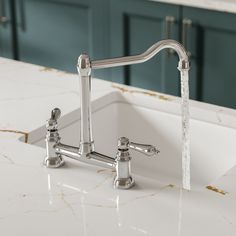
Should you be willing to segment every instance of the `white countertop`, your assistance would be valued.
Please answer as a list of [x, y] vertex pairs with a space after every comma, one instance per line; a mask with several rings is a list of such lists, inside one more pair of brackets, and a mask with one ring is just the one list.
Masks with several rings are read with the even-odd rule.
[[[0, 58], [0, 184], [1, 188], [0, 197], [0, 229], [1, 235], [8, 236], [39, 236], [46, 235], [69, 236], [124, 235], [153, 235], [172, 236], [176, 235], [187, 236], [201, 235], [202, 236], [219, 235], [236, 236], [236, 168], [232, 169], [214, 183], [212, 189], [203, 188], [197, 191], [184, 191], [179, 187], [170, 184], [166, 185], [148, 178], [136, 176], [138, 184], [134, 189], [127, 191], [114, 190], [111, 186], [113, 175], [111, 171], [86, 165], [69, 159], [65, 168], [57, 169], [46, 169], [41, 165], [45, 155], [44, 149], [19, 141], [18, 138], [44, 125], [52, 108], [60, 107], [65, 115], [79, 107], [78, 76], [54, 70]], [[235, 111], [192, 101], [190, 106], [199, 106], [213, 111], [213, 119], [224, 124], [228, 122], [224, 115], [231, 114], [236, 115]], [[109, 82], [93, 79], [92, 86], [92, 100], [100, 97], [112, 90], [118, 90]], [[178, 102], [179, 98], [169, 96], [172, 102]], [[231, 124], [236, 126], [236, 119], [230, 120]], [[136, 96], [148, 96], [143, 93]]]
[[236, 0], [150, 0], [153, 1], [167, 3], [173, 4], [186, 6], [193, 7], [201, 8], [206, 9], [219, 11], [231, 13], [236, 13]]

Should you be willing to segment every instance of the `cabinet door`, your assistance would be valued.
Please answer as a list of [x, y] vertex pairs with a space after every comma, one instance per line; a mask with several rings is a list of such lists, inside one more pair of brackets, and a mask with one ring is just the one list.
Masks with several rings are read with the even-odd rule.
[[195, 88], [196, 99], [206, 102], [228, 107], [236, 108], [236, 95], [235, 91], [236, 87], [236, 69], [235, 62], [236, 48], [235, 44], [236, 40], [236, 15], [226, 13], [183, 7], [183, 18], [192, 20], [192, 25], [188, 30], [187, 34], [188, 48], [192, 55], [191, 60], [191, 67], [190, 80], [197, 81]]
[[9, 0], [0, 0], [0, 55], [1, 57], [14, 58], [13, 50], [12, 31], [11, 11], [11, 7], [10, 2]]
[[[82, 53], [87, 53], [92, 59], [108, 57], [108, 20], [108, 11], [109, 5], [107, 0], [98, 1], [94, 0], [18, 0], [17, 5], [18, 37], [19, 51], [19, 56], [20, 60], [72, 72], [76, 72], [77, 57]], [[98, 76], [102, 75], [104, 79], [103, 73], [99, 73]]]
[[[143, 0], [111, 0], [111, 53], [113, 57], [122, 56], [133, 55], [141, 53], [148, 49], [151, 45], [162, 39], [171, 38], [177, 40], [179, 39], [179, 30], [178, 26], [179, 14], [179, 7], [173, 5], [161, 4], [160, 3]], [[112, 70], [112, 79], [116, 82], [125, 83], [130, 85], [177, 95], [179, 94], [179, 77], [177, 69], [178, 60], [176, 54], [168, 50], [164, 50], [154, 58], [145, 63]], [[174, 19], [174, 22], [169, 21], [169, 19]]]

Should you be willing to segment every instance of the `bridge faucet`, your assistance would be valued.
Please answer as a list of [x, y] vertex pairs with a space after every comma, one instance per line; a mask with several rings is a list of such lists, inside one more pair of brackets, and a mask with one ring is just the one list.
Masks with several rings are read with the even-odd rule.
[[[95, 152], [94, 139], [93, 141], [91, 118], [91, 70], [96, 69], [107, 68], [135, 64], [145, 62], [151, 58], [164, 48], [171, 48], [175, 50], [179, 57], [178, 69], [184, 74], [189, 70], [189, 64], [188, 57], [184, 48], [177, 42], [173, 40], [164, 40], [158, 42], [155, 44], [142, 54], [134, 56], [130, 56], [103, 60], [91, 61], [88, 55], [84, 54], [80, 55], [77, 67], [80, 80], [80, 112], [81, 116], [80, 127], [80, 142], [78, 147], [69, 146], [61, 143], [57, 125], [57, 121], [60, 115], [60, 110], [57, 108], [52, 111], [51, 117], [47, 122], [46, 146], [47, 154], [44, 161], [45, 166], [54, 168], [62, 166], [64, 163], [62, 156], [66, 156], [77, 160], [109, 168], [116, 168], [116, 176], [114, 180], [114, 186], [117, 188], [128, 189], [134, 185], [134, 181], [131, 175], [130, 164], [131, 158], [129, 152], [129, 148], [139, 151], [146, 155], [153, 156], [159, 152], [154, 146], [141, 144], [130, 143], [128, 139], [122, 136], [118, 141], [118, 149], [117, 156], [113, 158], [97, 152]], [[183, 133], [183, 140], [188, 140], [188, 121], [185, 116], [188, 114], [188, 107], [186, 103], [188, 96], [188, 86], [181, 86], [182, 101], [186, 104], [183, 109], [183, 117], [185, 129]], [[183, 146], [183, 155], [186, 155], [189, 145], [186, 141]], [[189, 168], [185, 166], [184, 168]]]

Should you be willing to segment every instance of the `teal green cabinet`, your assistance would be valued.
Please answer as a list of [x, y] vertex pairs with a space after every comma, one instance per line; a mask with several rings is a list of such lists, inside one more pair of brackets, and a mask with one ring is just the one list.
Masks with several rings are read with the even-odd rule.
[[[76, 73], [76, 65], [78, 56], [82, 53], [88, 53], [92, 59], [108, 57], [109, 50], [108, 43], [108, 14], [103, 14], [103, 11], [108, 12], [109, 5], [107, 0], [98, 1], [94, 0], [18, 0], [17, 4], [18, 40], [19, 59], [23, 61], [55, 68]], [[107, 78], [107, 71], [99, 71], [95, 76]]]
[[14, 41], [12, 33], [13, 33], [12, 26], [12, 20], [11, 1], [9, 0], [0, 0], [0, 55], [1, 57], [14, 58], [14, 49], [13, 45]]
[[[236, 108], [236, 69], [234, 57], [236, 54], [236, 14], [232, 14], [221, 12], [172, 5], [142, 0], [111, 0], [111, 23], [110, 27], [111, 41], [111, 56], [126, 56], [141, 53], [154, 43], [162, 39], [171, 38], [183, 43], [189, 54], [191, 63], [190, 78], [190, 98], [201, 101], [228, 107]], [[135, 86], [176, 95], [180, 95], [179, 80], [179, 76], [176, 67], [178, 59], [176, 54], [167, 49], [155, 58], [148, 62], [140, 65], [134, 65], [123, 68], [119, 68], [112, 70], [112, 77], [113, 81], [124, 83]], [[171, 18], [175, 21], [171, 23], [167, 21]]]
[[[182, 42], [189, 53], [191, 62], [190, 79], [190, 95], [192, 99], [228, 107], [236, 108], [236, 68], [234, 64], [236, 52], [236, 14], [232, 14], [161, 3], [145, 0], [18, 0], [0, 0], [0, 56], [2, 56], [71, 72], [76, 72], [77, 57], [82, 53], [88, 53], [92, 59], [97, 59], [133, 55], [141, 53], [157, 41], [168, 38]], [[94, 76], [100, 78], [175, 95], [180, 96], [180, 82], [177, 68], [178, 60], [177, 54], [170, 50], [165, 49], [151, 60], [142, 64], [111, 69], [100, 70], [94, 71]]]
[[235, 62], [236, 48], [236, 14], [231, 14], [185, 7], [183, 9], [183, 19], [191, 20], [192, 24], [186, 31], [187, 43], [186, 47], [191, 53], [192, 70], [190, 80], [196, 80], [197, 82], [195, 88], [196, 99], [202, 101], [228, 107], [236, 108], [236, 66]]
[[[110, 30], [111, 36], [111, 57], [133, 55], [138, 54], [143, 52], [153, 44], [160, 40], [168, 38], [179, 40], [179, 26], [178, 22], [179, 18], [179, 7], [173, 5], [161, 4], [156, 2], [135, 0], [111, 0], [111, 11], [110, 9], [111, 21]], [[116, 82], [125, 83], [130, 85], [177, 95], [179, 94], [179, 78], [177, 68], [178, 61], [177, 59], [177, 55], [171, 51], [165, 50], [151, 60], [143, 64], [129, 66], [112, 70], [112, 80]]]

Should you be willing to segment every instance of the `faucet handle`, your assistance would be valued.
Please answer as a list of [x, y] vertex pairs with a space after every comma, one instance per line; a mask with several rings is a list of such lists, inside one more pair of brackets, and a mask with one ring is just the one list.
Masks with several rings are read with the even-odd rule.
[[47, 130], [57, 130], [57, 120], [60, 118], [61, 114], [61, 110], [58, 108], [54, 108], [51, 112], [51, 116], [49, 120], [47, 120], [46, 126]]
[[51, 112], [51, 118], [49, 119], [56, 121], [60, 118], [61, 114], [61, 110], [58, 108], [54, 108]]
[[129, 146], [130, 148], [134, 150], [139, 152], [148, 156], [152, 156], [156, 155], [160, 152], [155, 146], [146, 144], [142, 144], [131, 142], [130, 141]]
[[146, 144], [142, 144], [133, 142], [130, 142], [128, 138], [124, 137], [121, 137], [118, 141], [118, 149], [121, 150], [128, 150], [129, 148], [139, 152], [143, 154], [148, 156], [152, 156], [156, 155], [160, 152], [155, 146]]
[[159, 153], [160, 152], [155, 146], [130, 142], [128, 138], [124, 137], [120, 137], [118, 141], [118, 151], [116, 157], [116, 175], [114, 181], [114, 186], [115, 188], [124, 189], [128, 189], [134, 186], [134, 180], [131, 174], [131, 157], [128, 149], [132, 149], [142, 153], [148, 156], [153, 156]]

